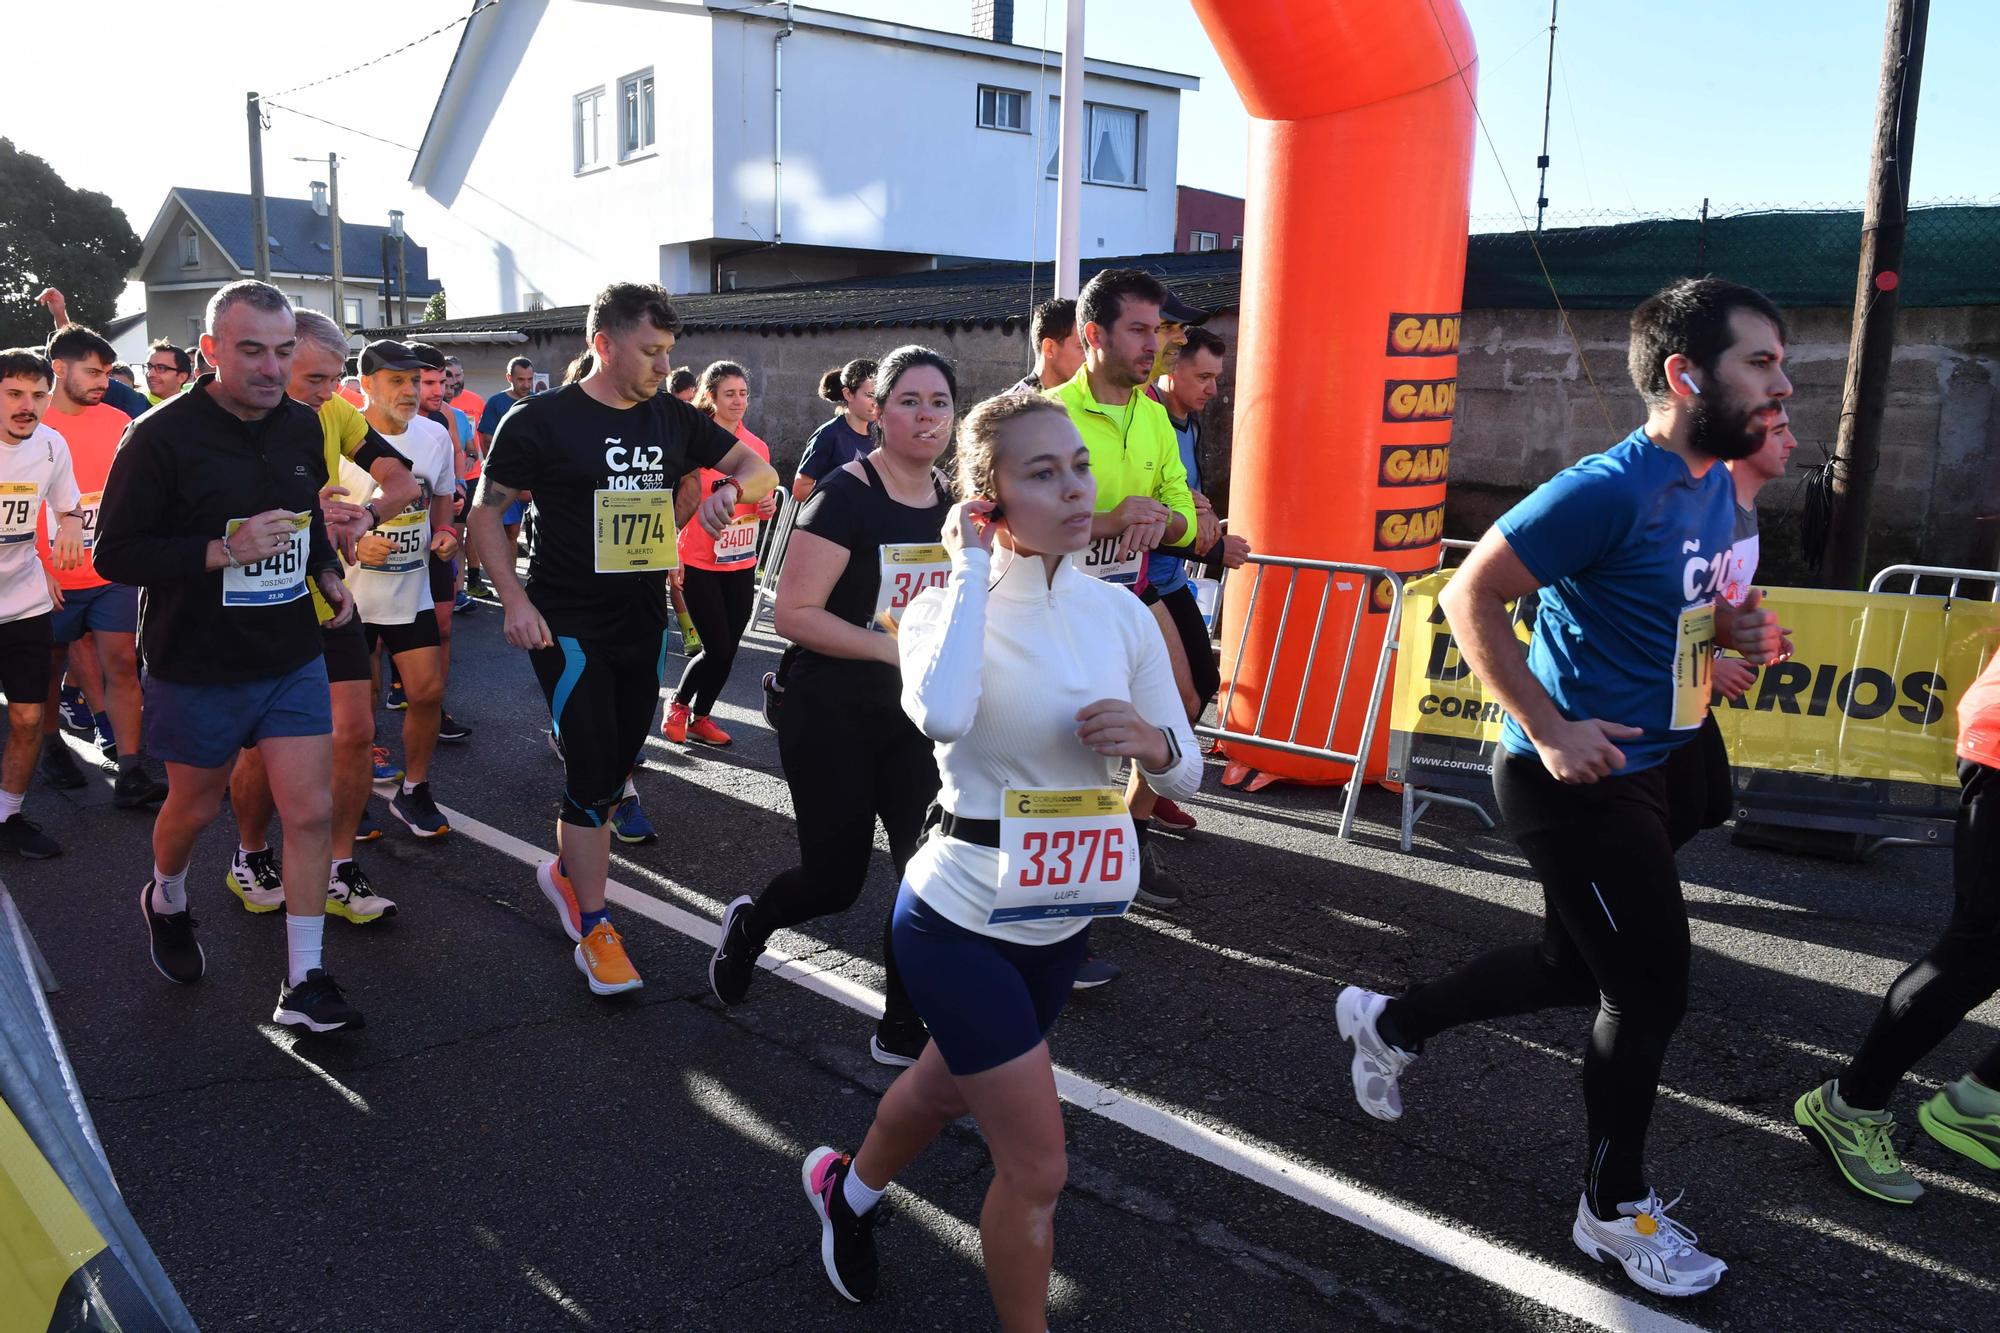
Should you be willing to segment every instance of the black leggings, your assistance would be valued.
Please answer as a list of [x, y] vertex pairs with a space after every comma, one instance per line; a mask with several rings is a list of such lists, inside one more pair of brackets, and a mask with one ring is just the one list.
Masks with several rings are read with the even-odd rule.
[[[932, 744], [903, 713], [897, 700], [873, 698], [870, 691], [830, 688], [813, 675], [789, 687], [779, 729], [781, 758], [793, 801], [802, 864], [776, 875], [754, 902], [745, 923], [751, 942], [760, 948], [775, 931], [849, 909], [859, 897], [868, 873], [876, 821], [882, 822], [898, 879], [922, 840], [924, 815], [941, 787]], [[893, 955], [893, 897], [884, 921], [883, 956], [886, 974], [885, 1025], [908, 1025], [918, 1021]]]
[[1576, 786], [1559, 783], [1537, 759], [1502, 751], [1494, 766], [1494, 786], [1503, 817], [1544, 886], [1545, 910], [1542, 939], [1497, 949], [1389, 1004], [1378, 1026], [1386, 1039], [1408, 1050], [1450, 1027], [1555, 1007], [1594, 1005], [1598, 1008], [1582, 1072], [1589, 1141], [1585, 1192], [1599, 1217], [1614, 1215], [1617, 1204], [1645, 1196], [1644, 1143], [1666, 1048], [1685, 1011], [1690, 957], [1689, 926], [1671, 840], [1669, 786], [1665, 766]]
[[1219, 692], [1220, 678], [1213, 640], [1201, 614], [1195, 592], [1190, 583], [1159, 597], [1158, 604], [1166, 608], [1186, 654], [1195, 695], [1204, 707]]
[[[1955, 902], [1945, 930], [1931, 951], [1896, 978], [1857, 1056], [1840, 1077], [1840, 1094], [1851, 1106], [1884, 1110], [1900, 1078], [1951, 1033], [1969, 1012], [2000, 989], [2000, 770], [1964, 760], [1959, 765], [1961, 788], [1953, 854]], [[1971, 1072], [1986, 1086], [2000, 1090], [2000, 1043]]]
[[656, 712], [665, 659], [665, 630], [649, 630], [620, 641], [556, 636], [554, 646], [532, 650], [529, 659], [545, 695], [565, 766], [565, 791], [558, 816], [561, 821], [586, 827], [601, 827], [621, 797]]
[[687, 706], [696, 717], [708, 716], [730, 674], [742, 635], [748, 623], [755, 590], [755, 569], [720, 572], [690, 567], [684, 570], [682, 601], [701, 641], [701, 651], [687, 663], [675, 696], [675, 702]]

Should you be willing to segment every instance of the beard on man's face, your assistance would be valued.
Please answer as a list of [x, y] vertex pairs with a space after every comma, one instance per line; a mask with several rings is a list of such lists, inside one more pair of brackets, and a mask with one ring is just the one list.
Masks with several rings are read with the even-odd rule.
[[1722, 461], [1735, 461], [1750, 457], [1763, 446], [1767, 432], [1766, 424], [1756, 419], [1759, 413], [1779, 408], [1780, 404], [1774, 400], [1741, 404], [1727, 400], [1700, 398], [1693, 405], [1690, 444], [1698, 452]]

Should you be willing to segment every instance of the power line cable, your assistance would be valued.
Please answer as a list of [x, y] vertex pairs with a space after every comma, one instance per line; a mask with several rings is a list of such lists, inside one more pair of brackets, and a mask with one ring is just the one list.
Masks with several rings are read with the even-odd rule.
[[274, 93], [260, 95], [260, 100], [268, 104], [271, 98], [284, 96], [335, 81], [388, 60], [470, 21], [479, 14], [498, 7], [502, 0], [482, 0], [475, 8], [448, 23], [369, 61], [321, 78]]

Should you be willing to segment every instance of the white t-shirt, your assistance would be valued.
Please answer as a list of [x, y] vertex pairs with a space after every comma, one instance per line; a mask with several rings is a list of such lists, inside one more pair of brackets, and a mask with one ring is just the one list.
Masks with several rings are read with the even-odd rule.
[[74, 512], [80, 503], [70, 453], [62, 436], [45, 424], [38, 424], [33, 434], [19, 445], [0, 438], [0, 623], [9, 623], [52, 611], [45, 568], [38, 555], [36, 538], [45, 502], [57, 513]]
[[[433, 494], [450, 494], [456, 483], [452, 443], [443, 428], [425, 418], [416, 417], [403, 435], [382, 434], [385, 441], [407, 459], [421, 486], [421, 495], [404, 513], [384, 520], [375, 531], [397, 547], [381, 566], [348, 565], [346, 583], [354, 596], [361, 621], [371, 625], [411, 624], [432, 603], [428, 573], [428, 548], [432, 537], [427, 516]], [[348, 490], [348, 500], [361, 505], [380, 492], [372, 477], [348, 459], [342, 459], [340, 484]]]

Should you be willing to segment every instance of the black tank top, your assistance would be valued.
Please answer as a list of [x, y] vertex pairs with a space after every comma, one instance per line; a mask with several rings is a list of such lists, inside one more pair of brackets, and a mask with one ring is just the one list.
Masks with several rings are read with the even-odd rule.
[[[911, 507], [890, 497], [869, 457], [857, 460], [869, 479], [865, 482], [841, 468], [817, 485], [801, 511], [796, 527], [846, 548], [850, 559], [826, 599], [826, 610], [852, 624], [868, 628], [873, 618], [880, 586], [880, 548], [885, 545], [938, 543], [953, 499], [941, 475], [933, 468], [932, 479], [937, 499], [930, 505]], [[837, 684], [843, 688], [858, 687], [900, 695], [900, 673], [885, 663], [833, 657], [799, 647], [787, 675], [788, 684]]]

